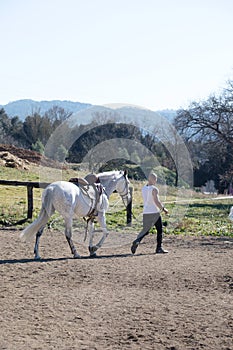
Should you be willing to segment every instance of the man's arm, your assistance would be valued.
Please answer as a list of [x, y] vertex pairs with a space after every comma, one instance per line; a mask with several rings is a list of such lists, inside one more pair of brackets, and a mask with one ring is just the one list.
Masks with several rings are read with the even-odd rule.
[[158, 191], [155, 187], [152, 192], [153, 198], [156, 205], [160, 210], [165, 212], [165, 214], [168, 214], [168, 210], [164, 207], [159, 198]]

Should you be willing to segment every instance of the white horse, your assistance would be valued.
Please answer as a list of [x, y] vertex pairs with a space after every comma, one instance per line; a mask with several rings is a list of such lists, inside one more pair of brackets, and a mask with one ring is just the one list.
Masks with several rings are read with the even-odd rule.
[[[94, 228], [94, 220], [89, 220], [88, 225], [88, 231], [90, 236], [89, 245], [89, 252], [92, 257], [96, 256], [96, 251], [102, 246], [108, 234], [105, 215], [109, 204], [109, 196], [116, 190], [120, 195], [125, 204], [129, 203], [131, 199], [129, 189], [129, 181], [127, 176], [127, 172], [117, 171], [112, 171], [110, 172], [101, 173], [97, 175], [102, 186], [103, 186], [103, 190], [99, 196], [99, 200], [93, 204], [93, 199], [76, 185], [74, 183], [63, 181], [54, 182], [47, 186], [42, 195], [42, 205], [40, 213], [37, 219], [22, 231], [19, 237], [26, 241], [30, 241], [36, 234], [36, 240], [34, 248], [35, 260], [40, 259], [39, 250], [39, 241], [47, 222], [56, 210], [61, 214], [64, 219], [65, 225], [65, 235], [74, 258], [81, 258], [78, 253], [72, 240], [72, 223], [74, 217], [87, 217], [95, 206], [96, 216], [102, 230], [103, 234], [99, 242], [95, 245], [93, 245]], [[93, 188], [94, 195], [96, 190]]]

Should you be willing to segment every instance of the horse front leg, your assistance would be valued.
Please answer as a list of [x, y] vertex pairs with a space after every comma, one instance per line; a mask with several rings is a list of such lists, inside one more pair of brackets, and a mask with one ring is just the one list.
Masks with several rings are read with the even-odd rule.
[[72, 221], [70, 222], [66, 222], [65, 227], [65, 235], [71, 250], [71, 254], [72, 253], [74, 258], [76, 259], [81, 257], [78, 253], [72, 239]]
[[97, 250], [102, 247], [103, 244], [105, 240], [108, 235], [109, 234], [107, 230], [106, 223], [105, 213], [99, 212], [97, 218], [103, 233], [103, 234], [100, 240], [96, 245], [92, 246], [92, 249], [91, 256], [94, 255]]
[[96, 257], [96, 253], [95, 253], [98, 248], [97, 247], [93, 245], [94, 231], [94, 220], [90, 219], [88, 223], [88, 226], [89, 238], [90, 236], [89, 241], [89, 248], [88, 246], [89, 252], [91, 257]]

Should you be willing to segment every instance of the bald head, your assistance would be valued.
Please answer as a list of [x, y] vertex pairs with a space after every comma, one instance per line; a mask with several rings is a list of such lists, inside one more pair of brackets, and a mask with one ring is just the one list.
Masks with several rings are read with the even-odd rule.
[[149, 186], [150, 185], [155, 185], [157, 181], [157, 175], [154, 173], [150, 173], [148, 179]]

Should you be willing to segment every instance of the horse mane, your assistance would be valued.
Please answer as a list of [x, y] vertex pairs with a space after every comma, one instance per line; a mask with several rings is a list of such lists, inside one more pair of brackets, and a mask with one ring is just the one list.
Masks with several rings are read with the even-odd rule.
[[102, 180], [109, 180], [117, 178], [118, 176], [122, 174], [122, 172], [117, 170], [113, 170], [115, 171], [108, 171], [97, 174], [97, 178], [98, 177]]

